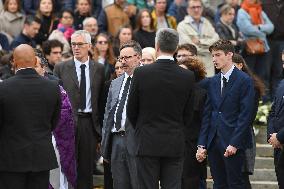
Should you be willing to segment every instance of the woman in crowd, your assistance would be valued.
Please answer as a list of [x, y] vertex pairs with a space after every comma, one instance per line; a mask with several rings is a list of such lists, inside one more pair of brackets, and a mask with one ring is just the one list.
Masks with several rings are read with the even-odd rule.
[[235, 53], [233, 56], [233, 62], [236, 67], [246, 73], [253, 79], [255, 91], [254, 106], [254, 111], [252, 116], [250, 128], [252, 141], [253, 146], [252, 147], [245, 150], [245, 160], [243, 172], [243, 177], [246, 185], [246, 189], [251, 189], [251, 183], [250, 185], [249, 175], [252, 175], [254, 171], [255, 160], [256, 152], [256, 148], [255, 137], [253, 129], [253, 123], [255, 119], [257, 113], [259, 101], [264, 94], [265, 92], [265, 87], [262, 81], [254, 74], [252, 72], [246, 64], [245, 61], [241, 55]]
[[156, 33], [154, 28], [153, 21], [152, 17], [150, 13], [147, 9], [142, 9], [139, 13], [137, 17], [136, 28], [133, 35], [133, 39], [139, 43], [141, 47], [141, 48], [150, 47], [155, 47], [155, 37]]
[[245, 40], [252, 39], [257, 39], [261, 40], [264, 44], [264, 48], [264, 52], [256, 54], [257, 53], [248, 53], [246, 49], [243, 54], [244, 58], [247, 64], [251, 70], [255, 73], [264, 81], [267, 86], [269, 82], [268, 76], [269, 64], [268, 59], [270, 49], [268, 45], [267, 36], [273, 32], [274, 26], [264, 11], [262, 11], [262, 7], [260, 1], [261, 0], [244, 0], [241, 5], [241, 9], [239, 9], [237, 19], [237, 25], [244, 36]]
[[244, 41], [240, 35], [239, 31], [237, 27], [234, 23], [235, 13], [235, 9], [231, 6], [228, 4], [224, 4], [220, 9], [221, 18], [220, 19], [216, 25], [216, 31], [221, 39], [226, 39], [231, 41], [231, 43], [235, 46], [236, 50], [236, 52], [240, 53], [244, 46]]
[[[50, 171], [50, 184], [49, 189], [70, 189], [76, 187], [76, 171], [75, 148], [75, 127], [72, 115], [72, 109], [71, 104], [67, 95], [66, 91], [60, 85], [61, 99], [61, 111], [59, 120], [57, 126], [53, 132], [52, 136], [52, 140], [56, 154], [58, 163], [59, 165], [59, 169], [55, 169]], [[42, 52], [36, 51], [37, 58], [37, 62], [35, 68], [38, 74], [47, 78], [51, 80], [59, 80], [54, 76], [46, 73], [44, 67], [47, 66], [47, 61], [41, 53]]]
[[[201, 180], [206, 178], [206, 161], [199, 163], [196, 159], [195, 155], [196, 151], [196, 146], [201, 126], [202, 118], [202, 114], [204, 107], [206, 99], [207, 94], [205, 89], [203, 89], [197, 85], [194, 91], [194, 96], [193, 111], [194, 109], [193, 118], [191, 124], [186, 126], [185, 133], [186, 143], [186, 147], [183, 170], [182, 181], [182, 189], [189, 189], [187, 188], [195, 189], [199, 189]], [[187, 58], [178, 62], [179, 65], [184, 68], [193, 71], [195, 77], [195, 81], [198, 82], [204, 79], [206, 75], [204, 64], [199, 60], [195, 58]]]
[[118, 32], [114, 40], [113, 46], [113, 50], [116, 57], [118, 57], [120, 52], [119, 49], [121, 44], [122, 44], [131, 40], [132, 38], [132, 27], [129, 25], [125, 25], [121, 27]]
[[77, 8], [75, 12], [74, 21], [74, 26], [76, 30], [82, 30], [83, 28], [83, 24], [84, 19], [91, 16], [91, 1], [89, 0], [77, 0]]
[[70, 44], [71, 36], [74, 32], [75, 31], [73, 27], [74, 20], [74, 16], [73, 11], [65, 9], [67, 10], [63, 10], [60, 15], [60, 22], [57, 27], [57, 29], [53, 31], [50, 35], [48, 39], [51, 40], [56, 39], [60, 41], [64, 46], [63, 47], [63, 55], [67, 55], [70, 54], [70, 50], [71, 50]]
[[10, 44], [14, 38], [20, 34], [23, 28], [25, 17], [21, 12], [21, 4], [19, 0], [6, 0], [4, 4], [4, 9], [0, 14], [0, 31], [5, 33], [9, 41]]
[[105, 69], [105, 79], [106, 81], [110, 79], [112, 74], [113, 74], [114, 70], [115, 59], [113, 51], [110, 40], [107, 34], [103, 33], [101, 33], [96, 36], [96, 38], [95, 45], [93, 51], [93, 59], [97, 62], [103, 64]]
[[142, 50], [142, 57], [140, 61], [142, 65], [151, 64], [155, 62], [156, 60], [156, 50], [152, 47], [147, 47], [143, 49]]
[[54, 4], [54, 0], [40, 0], [39, 7], [36, 15], [41, 19], [41, 25], [38, 33], [35, 38], [36, 42], [38, 45], [42, 45], [43, 42], [47, 40], [52, 31], [56, 29], [59, 22], [54, 13], [54, 8], [55, 10]]

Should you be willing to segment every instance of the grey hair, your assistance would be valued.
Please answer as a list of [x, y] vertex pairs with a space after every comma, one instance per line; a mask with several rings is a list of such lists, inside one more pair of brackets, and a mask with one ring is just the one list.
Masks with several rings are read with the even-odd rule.
[[94, 19], [95, 20], [97, 21], [96, 18], [92, 17], [88, 17], [84, 19], [82, 23], [83, 25], [83, 27], [85, 27], [89, 21]]
[[133, 49], [141, 58], [142, 54], [142, 49], [139, 43], [133, 40], [130, 40], [130, 41], [123, 43], [120, 47], [119, 51], [120, 51], [125, 48], [129, 48], [127, 47], [133, 48]]
[[71, 42], [73, 37], [74, 38], [76, 36], [82, 36], [84, 39], [86, 43], [91, 44], [92, 44], [91, 41], [91, 36], [89, 32], [85, 30], [78, 30], [74, 32], [71, 36]]
[[169, 28], [162, 28], [157, 31], [155, 39], [155, 43], [159, 45], [161, 51], [167, 53], [173, 53], [176, 51], [179, 41], [179, 35], [177, 31], [173, 29]]

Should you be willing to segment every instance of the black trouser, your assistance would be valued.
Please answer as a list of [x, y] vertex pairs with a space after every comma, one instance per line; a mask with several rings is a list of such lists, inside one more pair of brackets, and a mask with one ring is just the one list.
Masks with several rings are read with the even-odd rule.
[[27, 172], [23, 173], [15, 172], [0, 172], [0, 188], [3, 189], [48, 189], [49, 185], [49, 171], [43, 171], [39, 172]]
[[104, 161], [103, 160], [104, 170], [104, 189], [113, 189], [113, 182], [111, 170], [111, 164]]
[[141, 156], [137, 156], [136, 158], [138, 181], [139, 188], [144, 189], [159, 189], [159, 180], [162, 189], [180, 189], [181, 187], [182, 176], [183, 164], [183, 157], [161, 157]]
[[96, 143], [96, 139], [94, 135], [94, 132], [92, 119], [91, 114], [86, 114], [84, 115], [78, 115], [78, 121], [76, 129], [76, 137], [75, 135], [76, 143], [77, 167], [77, 189], [93, 189], [93, 181], [92, 174], [93, 176], [94, 151], [94, 144]]

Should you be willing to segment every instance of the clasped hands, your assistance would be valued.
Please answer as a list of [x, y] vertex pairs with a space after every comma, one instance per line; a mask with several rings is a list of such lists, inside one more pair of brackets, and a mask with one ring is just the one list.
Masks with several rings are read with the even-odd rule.
[[[198, 147], [196, 154], [196, 158], [198, 162], [201, 162], [205, 160], [207, 156], [207, 150], [204, 148]], [[228, 157], [236, 154], [237, 150], [237, 148], [233, 146], [229, 145], [226, 149], [224, 153], [224, 157]]]
[[270, 134], [270, 137], [268, 141], [270, 145], [272, 145], [273, 148], [281, 148], [282, 150], [283, 146], [278, 140], [276, 136], [278, 134], [276, 133], [272, 133], [274, 134]]

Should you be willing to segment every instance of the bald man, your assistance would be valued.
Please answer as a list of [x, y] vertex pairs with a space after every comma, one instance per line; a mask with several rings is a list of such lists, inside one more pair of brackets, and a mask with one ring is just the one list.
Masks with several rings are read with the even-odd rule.
[[47, 189], [49, 184], [49, 170], [56, 168], [58, 166], [51, 138], [51, 132], [56, 126], [60, 110], [60, 92], [57, 82], [48, 80], [38, 75], [34, 68], [36, 63], [35, 55], [31, 46], [24, 44], [19, 46], [14, 50], [13, 57], [14, 66], [16, 71], [16, 75], [0, 83], [0, 174], [0, 189]]

